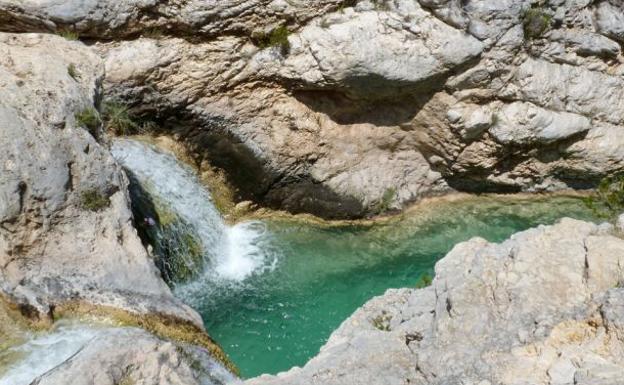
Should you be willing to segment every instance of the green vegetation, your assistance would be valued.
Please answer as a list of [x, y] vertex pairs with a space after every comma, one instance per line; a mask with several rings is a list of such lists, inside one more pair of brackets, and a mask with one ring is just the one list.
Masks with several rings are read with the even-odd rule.
[[117, 135], [125, 135], [137, 133], [139, 130], [139, 126], [130, 115], [128, 107], [120, 102], [114, 101], [108, 101], [104, 103], [102, 114], [104, 123], [106, 130]]
[[600, 182], [594, 194], [584, 199], [584, 203], [593, 211], [595, 215], [601, 218], [609, 219], [614, 218], [624, 210], [624, 175], [619, 175], [605, 178]]
[[67, 29], [62, 29], [64, 30], [60, 30], [56, 33], [60, 36], [68, 40], [74, 41], [79, 39], [79, 34], [75, 31], [74, 31]]
[[433, 279], [431, 275], [427, 273], [424, 273], [417, 282], [415, 286], [417, 288], [424, 288], [430, 286], [432, 282], [432, 278]]
[[98, 111], [94, 107], [89, 107], [75, 114], [76, 123], [80, 126], [85, 127], [94, 137], [98, 138], [98, 128], [100, 127], [101, 121]]
[[69, 76], [73, 78], [74, 80], [78, 80], [78, 76], [79, 76], [75, 66], [72, 62], [71, 64], [68, 65], [67, 69]]
[[145, 30], [141, 33], [141, 36], [146, 38], [153, 39], [157, 39], [161, 38], [164, 34], [164, 32], [161, 28], [157, 27], [152, 27]]
[[390, 8], [386, 1], [387, 0], [373, 0], [371, 1], [375, 7], [376, 10], [389, 10]]
[[372, 325], [379, 330], [384, 331], [390, 331], [390, 322], [392, 318], [392, 316], [388, 314], [384, 309], [381, 314], [371, 320]]
[[272, 30], [270, 33], [266, 34], [262, 33], [252, 37], [253, 42], [260, 48], [275, 47], [280, 48], [280, 52], [284, 55], [288, 54], [290, 50], [290, 44], [288, 40], [288, 37], [290, 33], [288, 29], [284, 26], [280, 26]]
[[533, 39], [541, 37], [551, 26], [551, 21], [552, 17], [548, 14], [541, 8], [528, 8], [524, 13], [522, 17], [523, 26], [525, 39]]
[[396, 188], [387, 188], [384, 192], [381, 198], [375, 206], [373, 211], [378, 214], [382, 214], [390, 210], [391, 205], [396, 196]]
[[85, 209], [92, 211], [99, 211], [108, 206], [110, 202], [106, 196], [96, 189], [92, 189], [81, 192], [81, 206]]

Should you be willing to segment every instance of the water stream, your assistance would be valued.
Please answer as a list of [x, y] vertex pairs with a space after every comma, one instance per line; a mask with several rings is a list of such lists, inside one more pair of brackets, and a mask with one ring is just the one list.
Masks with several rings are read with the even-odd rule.
[[92, 340], [101, 337], [114, 328], [101, 325], [60, 322], [51, 332], [25, 332], [21, 338], [23, 342], [4, 349], [0, 349], [0, 363], [7, 362], [14, 363], [1, 371], [0, 378], [0, 385], [29, 385], [35, 379], [64, 362], [78, 352]]
[[[433, 265], [457, 243], [478, 235], [492, 241], [501, 241], [515, 232], [540, 224], [552, 223], [564, 216], [591, 220], [592, 214], [579, 199], [570, 197], [526, 198], [481, 196], [454, 201], [433, 203], [387, 223], [374, 225], [325, 226], [294, 219], [278, 219], [240, 223], [233, 226], [226, 225], [207, 192], [201, 184], [192, 169], [177, 161], [174, 156], [160, 151], [150, 145], [127, 139], [115, 141], [113, 153], [131, 175], [134, 201], [145, 200], [157, 208], [134, 204], [135, 216], [157, 215], [159, 222], [151, 232], [151, 241], [165, 246], [160, 251], [167, 258], [185, 261], [190, 250], [201, 250], [200, 256], [183, 263], [168, 262], [173, 272], [169, 277], [175, 293], [200, 312], [212, 337], [221, 344], [246, 377], [286, 370], [295, 365], [301, 366], [316, 353], [333, 330], [358, 307], [372, 297], [381, 294], [389, 288], [416, 286], [425, 276], [433, 274]], [[198, 247], [178, 246], [191, 236]], [[191, 274], [175, 275], [176, 269], [189, 270]], [[173, 229], [162, 224], [167, 221], [178, 223]]]

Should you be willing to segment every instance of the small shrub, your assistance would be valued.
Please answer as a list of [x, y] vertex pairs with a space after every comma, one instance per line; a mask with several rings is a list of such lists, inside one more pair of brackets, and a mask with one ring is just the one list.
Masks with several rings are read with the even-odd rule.
[[141, 36], [146, 38], [153, 39], [158, 39], [164, 36], [164, 32], [161, 28], [157, 27], [152, 27], [145, 30], [141, 33]]
[[375, 317], [371, 320], [371, 324], [376, 328], [379, 330], [384, 331], [390, 331], [390, 321], [392, 320], [392, 316], [388, 314], [384, 309], [381, 314]]
[[74, 80], [78, 80], [78, 73], [74, 64], [73, 63], [68, 65], [67, 69], [69, 76], [73, 78]]
[[254, 42], [258, 47], [263, 48], [272, 47], [276, 47], [280, 48], [280, 52], [284, 55], [288, 54], [290, 50], [290, 44], [288, 40], [288, 37], [290, 33], [285, 26], [281, 26], [274, 29], [268, 34], [261, 34], [257, 35], [253, 38]]
[[387, 4], [385, 0], [373, 0], [371, 1], [375, 7], [376, 10], [389, 10], [390, 8], [388, 4]]
[[104, 124], [107, 130], [116, 134], [117, 135], [126, 135], [138, 132], [140, 127], [133, 119], [130, 114], [128, 107], [121, 103], [114, 101], [109, 101], [104, 104], [103, 109], [103, 116]]
[[593, 211], [596, 216], [607, 219], [613, 218], [620, 214], [624, 209], [624, 175], [605, 178], [600, 182], [595, 192], [590, 196], [584, 199], [584, 203]]
[[75, 31], [74, 31], [67, 29], [62, 29], [64, 30], [60, 30], [56, 33], [60, 36], [68, 40], [74, 41], [79, 39], [79, 34]]
[[92, 211], [99, 211], [103, 209], [108, 206], [110, 202], [109, 198], [96, 189], [92, 189], [81, 192], [81, 205], [84, 209]]
[[416, 284], [415, 287], [421, 289], [419, 288], [424, 288], [430, 286], [432, 282], [432, 276], [427, 273], [426, 273], [422, 275]]
[[93, 136], [97, 138], [98, 131], [101, 121], [99, 114], [95, 108], [91, 107], [83, 110], [75, 114], [76, 123], [80, 126], [85, 127]]
[[384, 192], [381, 198], [377, 203], [373, 211], [379, 214], [383, 214], [389, 210], [392, 203], [396, 196], [396, 189], [392, 188], [387, 188]]
[[524, 13], [522, 19], [525, 39], [533, 39], [541, 37], [550, 27], [552, 17], [548, 14], [541, 8], [528, 8]]

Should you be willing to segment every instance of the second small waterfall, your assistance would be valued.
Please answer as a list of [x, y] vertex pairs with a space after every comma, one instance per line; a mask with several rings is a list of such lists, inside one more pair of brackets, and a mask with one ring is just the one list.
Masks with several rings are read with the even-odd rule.
[[[240, 223], [232, 226], [227, 225], [215, 205], [211, 196], [200, 182], [191, 168], [179, 162], [173, 155], [166, 153], [147, 143], [130, 139], [116, 139], [112, 146], [112, 154], [126, 170], [130, 179], [135, 217], [139, 231], [148, 235], [157, 254], [163, 259], [161, 269], [170, 281], [195, 285], [205, 281], [229, 283], [239, 282], [255, 273], [271, 267], [276, 263], [276, 255], [269, 253], [262, 245], [266, 240], [266, 230], [263, 223], [257, 221]], [[203, 273], [205, 279], [186, 279]]]

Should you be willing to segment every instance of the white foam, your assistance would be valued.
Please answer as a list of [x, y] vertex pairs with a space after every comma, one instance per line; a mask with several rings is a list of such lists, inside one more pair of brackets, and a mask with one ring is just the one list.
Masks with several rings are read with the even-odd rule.
[[270, 255], [260, 246], [267, 232], [263, 223], [256, 221], [242, 223], [232, 226], [227, 225], [216, 207], [208, 191], [204, 188], [192, 169], [178, 161], [173, 155], [161, 151], [149, 144], [131, 139], [118, 139], [113, 142], [112, 151], [115, 158], [138, 179], [144, 188], [165, 204], [196, 231], [201, 240], [208, 271], [202, 277], [207, 278], [236, 281], [241, 281], [269, 266], [275, 266], [275, 255]]

